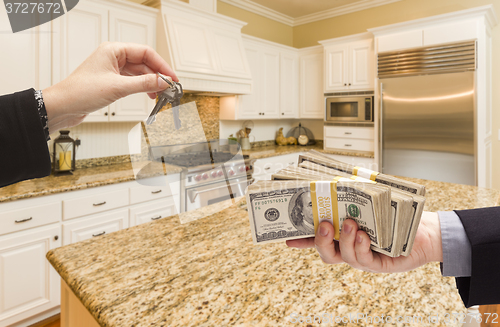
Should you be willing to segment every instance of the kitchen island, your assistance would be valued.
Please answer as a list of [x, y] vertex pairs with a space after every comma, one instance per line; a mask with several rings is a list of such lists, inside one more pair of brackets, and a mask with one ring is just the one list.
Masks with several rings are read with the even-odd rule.
[[[373, 317], [391, 316], [394, 320], [398, 317], [417, 316], [425, 320], [417, 325], [445, 326], [443, 315], [466, 312], [455, 287], [454, 278], [442, 278], [438, 263], [431, 263], [408, 273], [388, 274], [374, 274], [355, 270], [346, 265], [324, 265], [314, 249], [302, 250], [287, 248], [283, 242], [256, 246], [252, 243], [245, 199], [237, 199], [233, 205], [217, 213], [217, 204], [211, 205], [214, 215], [180, 225], [177, 215], [53, 250], [46, 256], [72, 292], [101, 326], [215, 326], [238, 325], [285, 326], [302, 316], [326, 314], [330, 317], [353, 317], [359, 313]], [[499, 192], [470, 186], [411, 179], [427, 186], [427, 200], [425, 209], [430, 211], [472, 208], [497, 205]], [[371, 325], [361, 320], [340, 325], [357, 326]], [[440, 315], [441, 323], [427, 323], [430, 316]], [[461, 326], [458, 322], [447, 326]]]

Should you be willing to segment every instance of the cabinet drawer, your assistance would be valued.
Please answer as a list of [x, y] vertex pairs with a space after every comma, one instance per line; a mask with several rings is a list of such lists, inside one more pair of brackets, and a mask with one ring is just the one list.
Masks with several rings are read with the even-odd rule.
[[330, 149], [338, 149], [358, 151], [374, 151], [374, 144], [373, 140], [351, 139], [325, 137], [325, 148]]
[[166, 197], [161, 199], [134, 206], [130, 208], [130, 222], [129, 226], [134, 226], [153, 221], [167, 217], [177, 214], [175, 203], [173, 197]]
[[254, 169], [253, 175], [257, 176], [263, 174], [271, 174], [286, 167], [291, 165], [296, 166], [298, 162], [298, 158], [301, 153], [294, 153], [292, 154], [284, 155], [262, 159], [258, 159], [253, 165], [253, 171]]
[[129, 205], [129, 188], [124, 188], [119, 190], [104, 192], [96, 192], [96, 194], [83, 197], [79, 197], [63, 200], [63, 220], [66, 220], [78, 217], [92, 214]]
[[172, 193], [169, 186], [156, 186], [158, 187], [150, 186], [136, 186], [130, 188], [130, 204], [134, 204], [166, 197], [172, 195]]
[[63, 245], [66, 245], [115, 232], [129, 227], [128, 218], [128, 209], [121, 209], [109, 213], [105, 213], [79, 219], [73, 222], [63, 223]]
[[45, 204], [4, 212], [0, 212], [0, 235], [19, 231], [60, 221], [61, 217], [61, 202], [56, 202]]
[[325, 126], [325, 137], [346, 138], [365, 139], [374, 140], [374, 127], [352, 127], [330, 126]]

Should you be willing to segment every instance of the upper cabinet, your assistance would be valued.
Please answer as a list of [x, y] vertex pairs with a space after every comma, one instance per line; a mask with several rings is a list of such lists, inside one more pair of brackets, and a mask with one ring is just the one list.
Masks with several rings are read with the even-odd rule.
[[50, 24], [46, 24], [16, 33], [12, 33], [5, 6], [0, 6], [0, 43], [3, 49], [0, 53], [0, 71], [3, 77], [0, 81], [0, 95], [17, 92], [31, 88], [42, 89], [51, 85], [51, 58], [50, 45], [51, 39]]
[[[53, 83], [57, 83], [65, 78], [72, 72], [103, 42], [109, 41], [130, 42], [148, 45], [155, 48], [156, 34], [156, 22], [157, 10], [151, 8], [130, 3], [111, 1], [89, 1], [82, 2], [65, 15], [53, 21]], [[117, 101], [109, 106], [92, 113], [84, 120], [88, 122], [127, 121], [138, 121], [146, 118], [155, 103], [145, 94], [134, 94]]]
[[299, 66], [300, 71], [299, 74], [299, 105], [300, 103], [299, 117], [307, 119], [323, 119], [325, 111], [325, 100], [323, 92], [323, 78], [324, 74], [323, 63], [323, 48], [320, 46], [316, 46], [299, 50], [300, 63]]
[[252, 92], [252, 78], [241, 35], [241, 29], [246, 23], [237, 20], [217, 13], [204, 10], [177, 0], [162, 0], [158, 28], [158, 51], [174, 70], [182, 83], [184, 90], [194, 91], [241, 94], [248, 94]]
[[319, 42], [324, 46], [324, 65], [325, 69], [324, 84], [324, 93], [330, 92], [356, 90], [370, 90], [374, 89], [374, 61], [373, 38], [370, 33], [363, 33], [352, 36], [327, 40]]
[[229, 120], [240, 119], [264, 119], [297, 118], [299, 105], [299, 57], [296, 49], [276, 44], [248, 36], [243, 36], [244, 45], [250, 68], [253, 84], [252, 94], [221, 97], [220, 110], [220, 118]]

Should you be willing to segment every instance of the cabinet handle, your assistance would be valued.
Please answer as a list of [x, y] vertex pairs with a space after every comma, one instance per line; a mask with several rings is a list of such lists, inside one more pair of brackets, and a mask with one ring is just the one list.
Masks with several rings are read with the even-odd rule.
[[347, 83], [344, 83], [344, 86], [347, 86]]
[[351, 86], [351, 83], [349, 83], [349, 86]]
[[295, 162], [290, 162], [289, 165], [295, 165]]
[[55, 241], [56, 239], [56, 242], [59, 238], [59, 237], [57, 234], [54, 238]]
[[352, 146], [352, 144], [345, 144], [346, 147], [348, 147]]
[[160, 190], [150, 192], [153, 194], [157, 194], [162, 192], [161, 188]]
[[15, 220], [15, 223], [21, 223], [29, 221], [33, 219], [34, 218], [30, 217], [25, 219], [19, 220]]
[[266, 167], [263, 169], [267, 170], [270, 170], [271, 167]]
[[162, 218], [161, 215], [157, 215], [159, 216], [152, 217], [151, 220], [157, 220]]
[[115, 116], [115, 112], [112, 112], [112, 116]]
[[106, 204], [106, 201], [99, 203], [94, 203], [93, 206], [100, 206]]
[[265, 113], [262, 113], [262, 115], [265, 115]]
[[107, 116], [108, 116], [108, 112], [105, 112], [104, 115]]
[[353, 133], [349, 132], [345, 132], [345, 135], [351, 135]]
[[284, 115], [284, 113], [281, 114]]
[[107, 232], [104, 231], [102, 232], [97, 234], [93, 234], [92, 237], [97, 237], [105, 234]]

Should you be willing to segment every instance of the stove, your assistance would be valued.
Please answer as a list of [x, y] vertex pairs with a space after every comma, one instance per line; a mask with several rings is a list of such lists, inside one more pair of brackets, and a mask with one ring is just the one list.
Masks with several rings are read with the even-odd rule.
[[181, 212], [193, 210], [208, 205], [244, 195], [246, 187], [252, 182], [253, 162], [248, 156], [242, 155], [241, 150], [231, 152], [225, 147], [215, 142], [207, 142], [181, 146], [151, 147], [150, 154], [154, 159], [169, 164], [186, 168], [180, 176], [180, 196]]

